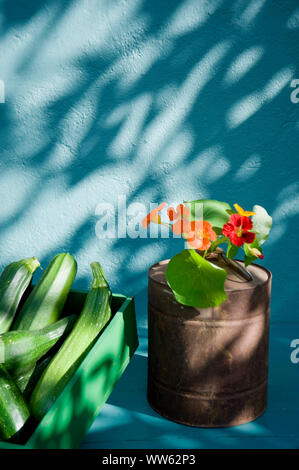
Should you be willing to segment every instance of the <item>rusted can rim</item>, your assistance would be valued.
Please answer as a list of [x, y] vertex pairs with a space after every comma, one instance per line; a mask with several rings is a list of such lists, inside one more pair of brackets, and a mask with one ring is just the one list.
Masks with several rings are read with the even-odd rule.
[[[251, 264], [267, 273], [267, 279], [259, 284], [258, 287], [261, 287], [268, 284], [268, 283], [272, 281], [272, 272], [263, 266], [253, 263]], [[250, 290], [257, 288], [257, 285], [253, 285], [245, 289], [245, 288], [238, 288], [231, 290], [227, 291], [232, 293]], [[155, 279], [151, 277], [151, 282], [153, 282], [159, 285], [164, 285], [168, 287], [171, 291], [171, 289], [168, 284], [166, 278], [166, 283], [160, 282]], [[151, 266], [148, 270], [148, 274], [150, 274], [150, 270], [154, 267], [158, 265], [162, 262], [165, 263], [170, 261], [170, 259], [166, 259], [158, 262]], [[247, 287], [250, 282], [249, 280], [248, 282], [240, 283], [242, 284], [246, 284]], [[243, 261], [238, 259], [234, 260], [237, 261], [241, 263], [243, 263]]]

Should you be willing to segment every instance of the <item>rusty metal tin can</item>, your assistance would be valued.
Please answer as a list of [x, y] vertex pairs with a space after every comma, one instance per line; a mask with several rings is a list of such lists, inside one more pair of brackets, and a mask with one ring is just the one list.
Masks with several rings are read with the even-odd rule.
[[148, 361], [148, 400], [152, 408], [167, 418], [183, 424], [201, 427], [218, 427], [233, 426], [249, 422], [256, 419], [265, 411], [267, 402], [268, 353], [271, 285], [272, 274], [265, 268], [253, 264], [247, 268], [253, 276], [253, 281], [245, 281], [229, 272], [225, 284], [227, 299], [223, 304], [215, 308], [201, 309], [185, 306], [177, 302], [165, 279], [165, 272], [169, 259], [152, 266], [149, 270], [148, 332], [149, 336]]

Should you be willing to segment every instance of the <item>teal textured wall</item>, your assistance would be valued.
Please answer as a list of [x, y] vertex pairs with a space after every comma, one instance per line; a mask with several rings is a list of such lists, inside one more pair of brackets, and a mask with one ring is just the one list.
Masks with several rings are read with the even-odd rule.
[[70, 251], [80, 264], [76, 287], [87, 287], [90, 279], [89, 262], [97, 259], [102, 262], [114, 290], [136, 295], [140, 326], [145, 325], [147, 270], [152, 263], [172, 255], [183, 246], [180, 240], [134, 239], [98, 240], [95, 231], [97, 221], [96, 206], [102, 202], [117, 203], [118, 194], [126, 195], [128, 203], [170, 202], [204, 197], [237, 202], [249, 210], [255, 202], [266, 207], [274, 219], [274, 229], [265, 247], [265, 264], [274, 275], [272, 311], [274, 321], [285, 321], [298, 317], [297, 241], [299, 230], [299, 163], [298, 159], [299, 105], [291, 101], [291, 80], [299, 78], [298, 63], [299, 13], [298, 0], [118, 0], [0, 0], [0, 79], [5, 83], [5, 103], [0, 103], [0, 267], [12, 260], [36, 254], [45, 267], [50, 258], [59, 251]]

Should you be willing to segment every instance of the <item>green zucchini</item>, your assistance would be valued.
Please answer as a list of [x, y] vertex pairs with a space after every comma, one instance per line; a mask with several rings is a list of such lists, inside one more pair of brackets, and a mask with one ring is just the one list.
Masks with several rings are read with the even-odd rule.
[[30, 415], [28, 407], [20, 391], [2, 363], [0, 365], [0, 439], [7, 440], [16, 434], [24, 425]]
[[93, 279], [90, 290], [87, 296], [81, 313], [71, 332], [68, 336], [43, 373], [32, 393], [30, 401], [30, 408], [35, 419], [39, 420], [45, 415], [74, 374], [77, 368], [84, 358], [97, 337], [109, 320], [111, 316], [111, 293], [108, 285], [105, 279], [103, 271], [99, 263], [95, 262], [91, 264], [93, 274]]
[[0, 334], [8, 331], [12, 323], [17, 310], [17, 308], [22, 297], [32, 278], [32, 275], [39, 266], [40, 264], [38, 260], [34, 257], [28, 258], [14, 262], [5, 267], [0, 277]]
[[52, 346], [61, 338], [64, 333], [70, 330], [74, 323], [77, 315], [71, 315], [62, 319], [39, 330], [23, 330], [11, 331], [0, 335], [0, 363], [4, 363], [6, 368], [9, 372], [15, 370], [27, 370], [49, 351]]
[[62, 253], [55, 256], [49, 264], [40, 280], [28, 297], [24, 305], [16, 319], [15, 324], [13, 329], [18, 330], [37, 330], [57, 321], [61, 313], [71, 286], [76, 274], [77, 266], [76, 262], [70, 254], [66, 253]]

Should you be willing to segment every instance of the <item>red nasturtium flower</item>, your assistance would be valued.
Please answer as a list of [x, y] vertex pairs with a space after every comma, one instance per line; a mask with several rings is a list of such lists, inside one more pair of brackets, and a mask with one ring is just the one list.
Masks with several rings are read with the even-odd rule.
[[203, 220], [197, 221], [190, 221], [190, 231], [183, 235], [187, 240], [189, 246], [193, 248], [197, 249], [201, 251], [204, 251], [210, 248], [212, 242], [216, 240], [217, 236], [210, 223]]
[[176, 211], [173, 207], [169, 207], [167, 211], [170, 221], [176, 221], [172, 224], [171, 228], [173, 232], [177, 235], [179, 235], [183, 233], [189, 232], [190, 228], [190, 221], [189, 223], [190, 216], [190, 212], [188, 208], [182, 204], [179, 204], [176, 209]]
[[241, 246], [245, 243], [249, 244], [253, 242], [255, 238], [255, 233], [250, 232], [253, 226], [251, 219], [247, 216], [242, 216], [238, 214], [232, 214], [229, 220], [223, 227], [222, 231], [223, 235], [229, 237], [232, 243], [237, 246]]
[[159, 214], [160, 211], [166, 206], [166, 202], [164, 202], [150, 212], [141, 222], [144, 229], [145, 227], [145, 230], [152, 221], [152, 223], [161, 224], [161, 218]]

